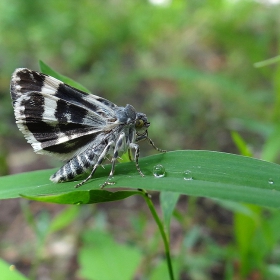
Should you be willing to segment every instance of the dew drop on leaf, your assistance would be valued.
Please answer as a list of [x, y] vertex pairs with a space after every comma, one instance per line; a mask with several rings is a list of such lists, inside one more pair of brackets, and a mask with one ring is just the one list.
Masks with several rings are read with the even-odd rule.
[[184, 180], [188, 181], [193, 180], [192, 173], [190, 170], [187, 170], [183, 172]]
[[161, 165], [155, 165], [153, 168], [153, 173], [154, 177], [159, 178], [161, 178], [165, 176], [165, 168]]
[[274, 182], [272, 178], [271, 177], [268, 181], [268, 182], [270, 185], [274, 184]]

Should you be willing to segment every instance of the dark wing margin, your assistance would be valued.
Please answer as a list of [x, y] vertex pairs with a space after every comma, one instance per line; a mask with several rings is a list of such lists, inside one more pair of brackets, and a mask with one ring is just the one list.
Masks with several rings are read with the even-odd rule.
[[20, 96], [29, 92], [40, 92], [55, 96], [69, 102], [82, 105], [89, 109], [95, 110], [97, 108], [93, 105], [96, 103], [100, 106], [105, 108], [114, 109], [118, 107], [117, 105], [104, 98], [91, 94], [86, 93], [82, 91], [72, 87], [51, 76], [38, 72], [30, 70], [26, 68], [19, 68], [15, 70], [12, 76], [10, 89], [13, 102], [14, 103]]
[[19, 68], [13, 73], [11, 83], [11, 92], [17, 125], [33, 148], [36, 153], [49, 154], [64, 159], [68, 159], [82, 150], [86, 149], [88, 145], [92, 144], [98, 139], [100, 143], [98, 135], [102, 134], [106, 130], [107, 120], [111, 121], [115, 119], [115, 111], [116, 105], [109, 101], [100, 97], [83, 92], [68, 85], [50, 76], [24, 68]]
[[45, 75], [41, 73], [33, 71], [23, 68], [19, 68], [17, 69], [16, 69], [12, 76], [10, 88], [10, 91], [13, 102], [13, 106], [14, 105], [17, 99], [22, 95], [28, 92], [35, 91], [40, 92], [44, 85], [45, 77]]

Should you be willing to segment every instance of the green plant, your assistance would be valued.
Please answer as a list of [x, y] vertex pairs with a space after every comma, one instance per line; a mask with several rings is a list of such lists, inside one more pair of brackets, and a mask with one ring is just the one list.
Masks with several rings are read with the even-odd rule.
[[[145, 200], [159, 228], [164, 244], [169, 275], [170, 279], [175, 279], [170, 250], [169, 227], [171, 217], [178, 198], [180, 194], [224, 199], [239, 202], [245, 202], [268, 207], [279, 207], [280, 189], [280, 165], [238, 155], [206, 151], [174, 151], [140, 159], [140, 165], [145, 177], [141, 178], [135, 169], [135, 165], [129, 162], [117, 164], [114, 179], [116, 183], [112, 188], [120, 187], [129, 188], [130, 190], [109, 191], [99, 189], [99, 185], [103, 183], [109, 173], [110, 165], [106, 165], [104, 170], [98, 170], [92, 180], [79, 189], [74, 189], [75, 182], [62, 183], [58, 186], [48, 181], [49, 176], [54, 170], [47, 170], [31, 172], [0, 178], [0, 199], [5, 199], [21, 197], [38, 201], [65, 204], [72, 204], [79, 205], [113, 201], [123, 199], [135, 195], [141, 195]], [[151, 199], [144, 191], [138, 191], [139, 188], [148, 190], [161, 192], [161, 203], [163, 214], [163, 221], [159, 218]], [[44, 242], [47, 230], [38, 232], [38, 226], [32, 226], [38, 233], [40, 247]], [[162, 166], [161, 174], [156, 174], [154, 167]], [[27, 210], [26, 215], [31, 225], [35, 225]], [[134, 251], [136, 263], [139, 257]], [[83, 254], [90, 254], [88, 250]], [[55, 71], [50, 74], [55, 75]], [[56, 226], [48, 226], [51, 228]]]

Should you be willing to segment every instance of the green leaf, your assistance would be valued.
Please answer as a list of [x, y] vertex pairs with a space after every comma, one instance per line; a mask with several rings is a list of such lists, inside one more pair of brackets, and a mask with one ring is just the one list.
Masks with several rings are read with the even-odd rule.
[[[121, 187], [138, 189], [139, 188], [156, 191], [169, 191], [188, 195], [209, 197], [256, 204], [263, 206], [274, 207], [280, 207], [280, 165], [252, 158], [231, 154], [207, 151], [176, 151], [155, 155], [140, 159], [139, 163], [142, 171], [146, 177], [141, 177], [138, 173], [133, 162], [117, 164], [114, 176], [115, 185], [109, 187], [112, 188]], [[48, 178], [56, 170], [46, 170], [8, 176], [0, 178], [0, 199], [15, 198], [22, 194], [29, 196], [68, 194], [71, 195], [81, 196], [83, 191], [95, 190], [99, 190], [99, 186], [107, 179], [111, 166], [107, 164], [104, 169], [100, 168], [97, 171], [93, 179], [82, 186], [78, 189], [73, 189], [77, 182], [70, 182], [58, 184], [51, 183]], [[165, 177], [157, 178], [153, 176], [153, 167], [158, 164], [163, 165], [166, 171]], [[87, 192], [88, 199], [93, 199], [99, 193], [93, 193]], [[79, 197], [75, 201], [85, 203]], [[186, 170], [189, 172], [187, 180], [185, 174]]]
[[277, 56], [276, 56], [272, 58], [267, 59], [259, 62], [254, 63], [254, 67], [258, 68], [266, 66], [273, 64], [278, 63], [280, 62], [280, 55], [279, 55]]
[[[255, 244], [251, 244], [253, 239], [258, 225], [258, 220], [250, 217], [248, 215], [244, 215], [236, 212], [234, 216], [234, 225], [235, 237], [241, 261], [240, 270], [242, 275], [246, 275], [252, 268], [252, 263], [254, 263], [254, 259], [256, 258], [256, 254], [252, 254], [252, 250], [251, 247], [254, 246], [255, 248]], [[255, 205], [247, 205], [255, 215], [257, 218], [262, 210], [261, 208]]]
[[142, 257], [140, 252], [137, 248], [130, 246], [116, 243], [108, 233], [100, 231], [89, 231], [84, 234], [83, 240], [84, 244], [79, 252], [78, 259], [81, 268], [80, 269], [79, 274], [82, 278], [103, 280], [111, 279], [118, 280], [133, 279]]
[[160, 203], [163, 214], [163, 221], [166, 232], [168, 232], [168, 237], [169, 235], [170, 223], [173, 212], [178, 200], [180, 196], [180, 194], [178, 193], [168, 191], [164, 191], [160, 193]]
[[12, 280], [27, 280], [27, 278], [21, 274], [12, 266], [8, 264], [4, 261], [1, 259], [0, 258], [0, 263], [1, 279]]
[[278, 156], [279, 156], [280, 146], [280, 126], [277, 126], [268, 138], [263, 148], [262, 158], [268, 161], [275, 161]]
[[143, 194], [138, 191], [122, 191], [112, 192], [105, 190], [88, 190], [86, 191], [72, 191], [72, 192], [55, 195], [32, 196], [20, 195], [23, 197], [29, 199], [43, 202], [47, 202], [61, 204], [74, 204], [78, 205], [83, 204], [92, 204], [96, 203], [114, 201], [124, 199], [130, 196], [138, 194]]
[[241, 155], [252, 157], [252, 153], [244, 140], [237, 131], [232, 131], [231, 134], [231, 136]]
[[62, 229], [69, 225], [78, 215], [79, 213], [79, 208], [75, 206], [69, 206], [61, 211], [58, 215], [56, 215], [54, 219], [53, 218], [49, 228], [49, 232], [47, 233], [53, 233]]
[[214, 199], [215, 202], [222, 207], [226, 209], [235, 213], [238, 213], [249, 217], [253, 219], [256, 219], [255, 214], [250, 208], [249, 206], [245, 205], [243, 203], [231, 201], [226, 200]]
[[42, 61], [40, 59], [39, 63], [40, 69], [42, 73], [49, 75], [69, 85], [87, 93], [90, 93], [90, 91], [82, 85], [79, 83], [75, 81], [70, 78], [60, 74], [54, 70]]

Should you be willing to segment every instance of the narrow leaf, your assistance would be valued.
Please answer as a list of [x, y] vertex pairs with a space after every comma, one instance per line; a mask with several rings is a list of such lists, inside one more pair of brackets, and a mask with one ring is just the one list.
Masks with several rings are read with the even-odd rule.
[[277, 127], [276, 126], [273, 132], [268, 138], [263, 148], [262, 158], [268, 161], [275, 161], [279, 155], [280, 149], [280, 126]]
[[252, 157], [252, 153], [244, 140], [237, 131], [232, 131], [231, 134], [231, 136], [241, 155], [246, 156]]
[[[139, 164], [142, 171], [146, 176], [142, 178], [137, 171], [133, 162], [121, 163], [116, 165], [114, 177], [115, 184], [109, 188], [132, 188], [136, 189], [140, 188], [155, 191], [169, 191], [187, 195], [209, 197], [256, 204], [263, 206], [274, 207], [280, 207], [280, 165], [248, 157], [225, 153], [206, 151], [177, 151], [154, 155], [140, 159]], [[48, 178], [56, 170], [46, 170], [1, 177], [0, 180], [0, 199], [15, 198], [22, 194], [26, 196], [53, 195], [60, 195], [64, 193], [71, 193], [81, 197], [77, 197], [76, 202], [87, 203], [96, 201], [91, 200], [97, 193], [93, 195], [89, 192], [87, 194], [82, 191], [98, 190], [107, 178], [111, 168], [111, 165], [106, 165], [104, 169], [98, 169], [93, 179], [82, 186], [78, 189], [73, 189], [77, 182], [70, 182], [58, 184], [51, 183]], [[163, 165], [166, 171], [165, 176], [161, 178], [156, 178], [153, 174], [153, 167], [159, 164]], [[73, 197], [69, 200], [72, 204]], [[185, 176], [188, 171], [188, 178]]]
[[272, 58], [267, 59], [259, 62], [254, 63], [254, 67], [258, 68], [266, 66], [277, 63], [280, 61], [280, 55], [276, 56]]
[[169, 236], [170, 223], [173, 212], [178, 200], [180, 196], [180, 194], [178, 193], [168, 191], [164, 191], [160, 193], [160, 203], [163, 215], [163, 218], [164, 226]]
[[87, 93], [90, 93], [90, 91], [82, 85], [79, 83], [75, 81], [70, 78], [58, 73], [42, 61], [40, 59], [39, 63], [40, 69], [42, 73], [49, 75], [69, 85]]
[[47, 233], [53, 233], [62, 229], [69, 225], [78, 215], [79, 213], [79, 208], [75, 206], [69, 206], [63, 210], [53, 219], [52, 220], [49, 228], [49, 232]]
[[92, 204], [96, 203], [114, 201], [124, 199], [130, 196], [135, 195], [142, 194], [138, 191], [122, 191], [112, 192], [104, 190], [90, 190], [88, 191], [75, 191], [68, 193], [54, 195], [34, 196], [30, 196], [22, 195], [24, 198], [43, 202], [47, 202], [61, 204], [73, 204], [77, 205], [84, 204]]

